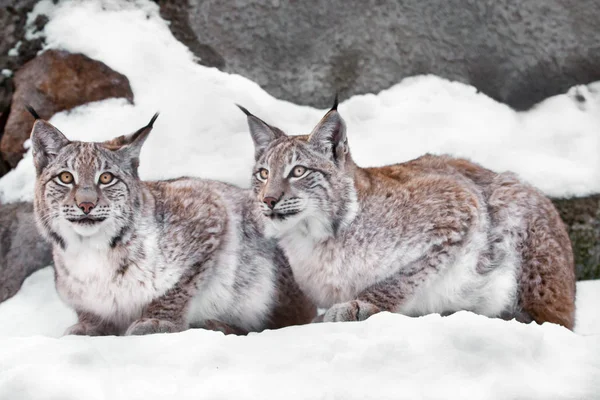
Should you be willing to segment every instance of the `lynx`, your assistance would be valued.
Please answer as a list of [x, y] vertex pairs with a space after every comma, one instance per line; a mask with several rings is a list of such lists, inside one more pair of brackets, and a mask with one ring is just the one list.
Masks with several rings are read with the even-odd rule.
[[416, 316], [432, 313], [448, 314], [465, 310], [491, 317], [498, 317], [526, 322], [553, 322], [572, 329], [574, 324], [575, 281], [572, 248], [564, 225], [550, 200], [512, 173], [495, 173], [469, 161], [448, 156], [425, 155], [412, 161], [378, 168], [361, 168], [353, 161], [347, 139], [345, 124], [338, 111], [335, 104], [308, 136], [289, 136], [240, 107], [246, 114], [255, 149], [256, 164], [253, 173], [253, 191], [260, 205], [268, 236], [276, 238], [287, 256], [300, 288], [320, 307], [328, 309], [321, 319], [325, 321], [363, 320], [378, 312], [387, 311]]
[[151, 131], [157, 115], [144, 127], [132, 134], [101, 143], [70, 141], [57, 129], [31, 111], [36, 120], [31, 134], [34, 162], [37, 173], [34, 206], [38, 227], [53, 247], [56, 288], [61, 298], [77, 312], [78, 322], [67, 330], [66, 334], [89, 335], [130, 335], [180, 331], [192, 326], [220, 330], [226, 333], [242, 333], [311, 322], [317, 310], [300, 291], [285, 257], [273, 239], [265, 238], [251, 192], [218, 182], [188, 178], [150, 182], [141, 181], [137, 172], [141, 147]]

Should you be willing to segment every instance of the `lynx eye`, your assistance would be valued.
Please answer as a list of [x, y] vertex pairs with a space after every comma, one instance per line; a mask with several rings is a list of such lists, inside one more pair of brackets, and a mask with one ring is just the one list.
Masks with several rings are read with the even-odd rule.
[[261, 168], [258, 172], [257, 174], [260, 180], [265, 181], [263, 180], [267, 180], [269, 173], [267, 169]]
[[59, 174], [58, 177], [61, 182], [65, 184], [69, 184], [73, 183], [74, 179], [73, 175], [69, 172], [65, 171]]
[[307, 172], [307, 168], [303, 166], [295, 166], [292, 170], [290, 174], [290, 176], [297, 178], [301, 177]]
[[99, 180], [100, 183], [106, 185], [110, 183], [114, 180], [114, 175], [109, 172], [105, 172], [100, 175]]

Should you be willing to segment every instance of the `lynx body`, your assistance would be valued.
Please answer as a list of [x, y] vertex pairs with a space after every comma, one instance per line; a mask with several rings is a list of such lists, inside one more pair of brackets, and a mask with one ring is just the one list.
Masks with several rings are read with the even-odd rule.
[[379, 311], [391, 311], [415, 316], [430, 313], [446, 314], [466, 310], [492, 317], [515, 318], [521, 321], [554, 322], [572, 329], [574, 322], [575, 281], [572, 249], [565, 227], [550, 200], [534, 188], [522, 182], [512, 173], [498, 174], [466, 160], [443, 156], [427, 155], [405, 163], [378, 168], [359, 168], [352, 159], [343, 122], [335, 105], [308, 136], [288, 136], [245, 110], [256, 150], [253, 188], [257, 202], [261, 205], [268, 234], [276, 238], [288, 257], [295, 276], [300, 286], [319, 306], [329, 308], [322, 318], [326, 321], [362, 320]]
[[315, 312], [314, 307], [299, 290], [286, 259], [274, 240], [265, 238], [250, 192], [219, 182], [185, 178], [168, 181], [144, 182], [137, 177], [138, 158], [142, 144], [152, 128], [152, 123], [133, 134], [102, 143], [70, 142], [55, 128], [45, 121], [36, 120], [32, 134], [34, 159], [38, 175], [34, 205], [39, 228], [53, 245], [57, 291], [63, 300], [77, 311], [79, 322], [67, 330], [68, 334], [101, 335], [139, 334], [181, 331], [191, 326], [222, 330], [228, 333], [241, 333], [310, 322]]

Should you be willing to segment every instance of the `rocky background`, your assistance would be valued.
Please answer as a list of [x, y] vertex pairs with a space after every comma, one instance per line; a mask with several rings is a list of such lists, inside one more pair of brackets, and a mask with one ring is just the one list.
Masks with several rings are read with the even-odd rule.
[[380, 92], [408, 76], [429, 73], [470, 84], [491, 97], [520, 110], [526, 109], [549, 96], [562, 93], [575, 84], [600, 80], [600, 2], [596, 0], [314, 0], [310, 1], [260, 0], [159, 0], [163, 17], [171, 22], [174, 35], [191, 49], [205, 64], [250, 78], [276, 97], [321, 108], [328, 108], [333, 93], [339, 90], [342, 100], [354, 94]]
[[[547, 97], [564, 92], [571, 86], [600, 80], [600, 0], [323, 0], [307, 1], [255, 0], [157, 0], [161, 14], [168, 22], [175, 37], [189, 47], [201, 64], [248, 77], [278, 98], [322, 108], [329, 106], [332, 94], [338, 91], [342, 100], [355, 94], [379, 92], [408, 76], [429, 73], [471, 84], [486, 94], [519, 110], [524, 110]], [[38, 55], [44, 39], [29, 41], [24, 38], [26, 18], [37, 0], [0, 0], [0, 177], [14, 167], [22, 157], [24, 140], [28, 137], [33, 119], [23, 111], [23, 104], [31, 103], [43, 118], [88, 102], [117, 96], [134, 101], [127, 78], [103, 64], [82, 55], [53, 51]], [[569, 229], [574, 248], [579, 279], [600, 278], [600, 195], [583, 198], [553, 199]], [[0, 242], [0, 283], [7, 273], [6, 256], [19, 242]], [[23, 224], [29, 223], [30, 204], [21, 204], [19, 210], [0, 206], [0, 212], [18, 214]], [[37, 30], [42, 30], [48, 18], [40, 15], [34, 23]], [[21, 278], [33, 271], [25, 268]]]

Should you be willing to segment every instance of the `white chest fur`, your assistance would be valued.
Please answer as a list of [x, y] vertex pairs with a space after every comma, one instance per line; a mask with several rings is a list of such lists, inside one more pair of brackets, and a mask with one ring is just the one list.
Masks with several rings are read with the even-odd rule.
[[180, 276], [180, 271], [167, 268], [160, 268], [160, 262], [150, 246], [144, 246], [146, 255], [143, 260], [128, 259], [122, 250], [112, 250], [106, 245], [100, 245], [91, 238], [85, 238], [77, 244], [70, 244], [61, 256], [64, 269], [57, 268], [57, 288], [61, 297], [75, 308], [87, 311], [121, 325], [127, 325], [141, 315], [142, 309], [154, 299], [160, 296], [176, 283]]

